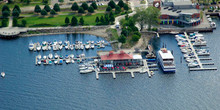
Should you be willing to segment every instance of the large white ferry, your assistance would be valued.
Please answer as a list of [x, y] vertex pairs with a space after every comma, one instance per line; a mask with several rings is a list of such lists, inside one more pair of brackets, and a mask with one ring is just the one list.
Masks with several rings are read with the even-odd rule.
[[174, 60], [174, 58], [170, 50], [168, 50], [165, 48], [161, 48], [158, 52], [158, 59], [162, 69], [163, 69], [164, 72], [175, 72], [176, 70]]

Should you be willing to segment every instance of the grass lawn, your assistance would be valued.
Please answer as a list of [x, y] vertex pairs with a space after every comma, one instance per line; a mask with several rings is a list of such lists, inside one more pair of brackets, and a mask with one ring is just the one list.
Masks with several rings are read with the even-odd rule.
[[[60, 26], [64, 26], [65, 24], [65, 18], [68, 17], [69, 17], [70, 21], [71, 21], [73, 15], [57, 15], [59, 16], [49, 17], [32, 17], [20, 18], [18, 21], [19, 24], [21, 24], [22, 19], [26, 20], [27, 22], [27, 26], [30, 27], [49, 27]], [[105, 14], [101, 13], [96, 13], [98, 14], [91, 15], [87, 15], [83, 16], [85, 22], [83, 23], [86, 25], [96, 25], [95, 20], [98, 15], [99, 17]], [[74, 15], [77, 17], [78, 20], [78, 22], [81, 16], [79, 15], [80, 16]]]
[[107, 32], [111, 32], [112, 36], [110, 39], [111, 41], [116, 40], [118, 40], [119, 35], [118, 34], [117, 30], [112, 28], [108, 28], [110, 29], [107, 29]]

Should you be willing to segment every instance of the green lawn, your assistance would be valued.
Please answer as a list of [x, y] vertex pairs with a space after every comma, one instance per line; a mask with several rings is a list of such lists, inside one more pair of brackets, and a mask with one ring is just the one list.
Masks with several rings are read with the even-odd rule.
[[[27, 26], [30, 27], [42, 27], [46, 26], [48, 27], [61, 26], [65, 25], [65, 18], [68, 17], [69, 17], [70, 21], [71, 21], [73, 15], [57, 15], [59, 16], [51, 17], [32, 17], [20, 18], [18, 21], [19, 24], [21, 24], [22, 19], [25, 19], [27, 22]], [[98, 14], [91, 15], [87, 15], [83, 16], [85, 25], [96, 25], [95, 20], [98, 15], [99, 17], [105, 14], [101, 13], [96, 13]], [[78, 20], [78, 22], [81, 16], [76, 16]]]

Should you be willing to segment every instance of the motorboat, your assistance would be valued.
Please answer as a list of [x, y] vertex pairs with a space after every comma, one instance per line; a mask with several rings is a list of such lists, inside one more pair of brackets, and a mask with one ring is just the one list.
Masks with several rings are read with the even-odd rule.
[[215, 22], [211, 22], [210, 25], [214, 30], [216, 27], [216, 23]]
[[63, 63], [63, 60], [61, 58], [58, 63], [61, 64]]
[[85, 70], [80, 70], [80, 72], [81, 74], [86, 73], [90, 73], [94, 71], [92, 70], [89, 69]]
[[56, 60], [59, 56], [56, 52], [54, 56], [55, 58]]
[[52, 59], [53, 58], [53, 54], [51, 52], [48, 56], [49, 59]]
[[48, 62], [51, 66], [52, 62], [51, 59], [50, 61], [49, 59]]
[[57, 42], [60, 44], [58, 45], [62, 45], [62, 41]]
[[200, 50], [198, 51], [197, 52], [198, 56], [206, 56], [210, 55], [209, 51], [207, 50]]
[[86, 44], [85, 47], [85, 49], [89, 49], [90, 48], [90, 44]]
[[39, 65], [41, 65], [41, 60], [38, 60], [37, 63]]
[[188, 67], [191, 68], [193, 68], [199, 66], [199, 64], [195, 62], [190, 62], [192, 63], [188, 63]]
[[69, 41], [65, 41], [64, 43], [65, 45], [65, 49], [68, 50], [69, 49], [69, 45], [70, 45]]
[[72, 59], [71, 62], [74, 63], [75, 63], [74, 59]]
[[95, 45], [93, 44], [91, 44], [91, 49], [94, 49]]
[[70, 45], [70, 50], [73, 50], [74, 49], [73, 45]]
[[73, 56], [75, 55], [71, 54], [68, 56], [72, 59], [75, 57]]
[[32, 41], [29, 43], [29, 50], [33, 51], [32, 50], [34, 49], [34, 45]]
[[42, 43], [42, 49], [43, 51], [48, 50], [47, 43], [48, 42], [44, 41]]
[[59, 45], [59, 50], [62, 50], [63, 46], [64, 45]]
[[41, 59], [42, 58], [40, 54], [37, 56], [37, 59]]
[[41, 46], [39, 42], [37, 42], [36, 47], [37, 51], [40, 51], [41, 50]]
[[43, 56], [43, 59], [47, 59], [47, 56]]
[[82, 49], [84, 49], [84, 45], [82, 43], [80, 46], [80, 49], [84, 50]]
[[71, 62], [70, 58], [69, 57], [67, 60], [66, 58], [66, 64], [72, 63]]
[[54, 64], [57, 64], [58, 62], [56, 58], [54, 61]]
[[1, 77], [4, 78], [5, 76], [5, 72], [1, 72]]

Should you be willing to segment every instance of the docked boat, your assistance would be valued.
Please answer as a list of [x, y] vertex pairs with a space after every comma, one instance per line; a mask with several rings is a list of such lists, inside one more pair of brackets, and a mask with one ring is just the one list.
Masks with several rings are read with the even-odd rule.
[[55, 58], [56, 60], [59, 56], [56, 52], [54, 56]]
[[54, 64], [57, 64], [58, 62], [58, 60], [56, 58], [54, 61]]
[[73, 45], [70, 45], [70, 50], [73, 50], [74, 49]]
[[52, 62], [50, 59], [48, 62], [51, 66]]
[[168, 50], [165, 48], [161, 48], [158, 52], [158, 59], [162, 69], [164, 72], [175, 72], [176, 70], [175, 63], [174, 62], [174, 58], [170, 50]]
[[29, 44], [29, 50], [31, 50], [31, 52], [34, 48], [34, 43], [31, 41]]
[[61, 64], [63, 64], [63, 60], [61, 58], [58, 63]]
[[188, 67], [190, 68], [194, 68], [199, 66], [199, 64], [195, 62], [190, 62], [192, 63], [188, 63]]
[[42, 58], [40, 54], [37, 56], [37, 59], [41, 59]]
[[69, 45], [70, 45], [69, 41], [65, 41], [64, 43], [65, 45], [65, 49], [68, 50], [69, 49]]
[[1, 72], [1, 77], [4, 78], [5, 76], [5, 72]]
[[214, 30], [216, 27], [216, 23], [215, 22], [211, 22], [210, 25]]
[[85, 70], [80, 70], [81, 75], [83, 73], [90, 73], [94, 71], [92, 70], [89, 69]]
[[62, 45], [62, 41], [57, 42], [60, 44], [58, 45]]
[[85, 49], [89, 49], [90, 48], [90, 44], [88, 42], [85, 46]]
[[40, 51], [41, 50], [41, 46], [39, 42], [37, 42], [36, 47], [37, 51]]
[[43, 51], [48, 50], [48, 46], [46, 41], [43, 41], [42, 44], [42, 49]]
[[75, 55], [71, 54], [68, 56], [72, 59], [75, 57], [73, 56]]
[[43, 59], [47, 59], [47, 56], [43, 56]]
[[53, 58], [53, 54], [51, 52], [48, 56], [49, 59], [52, 59]]
[[39, 65], [41, 65], [41, 60], [38, 60], [37, 63]]

